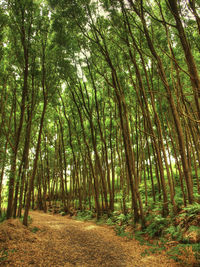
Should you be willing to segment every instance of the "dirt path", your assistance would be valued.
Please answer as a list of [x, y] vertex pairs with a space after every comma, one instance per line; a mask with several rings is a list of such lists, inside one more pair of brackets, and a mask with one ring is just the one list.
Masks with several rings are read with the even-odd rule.
[[141, 267], [145, 266], [168, 267], [180, 266], [162, 255], [154, 254], [142, 257], [141, 253], [145, 250], [146, 246], [141, 246], [137, 240], [127, 240], [124, 238], [116, 236], [115, 232], [110, 227], [104, 226], [98, 226], [91, 222], [82, 222], [58, 215], [45, 214], [41, 212], [34, 211], [29, 213], [33, 221], [28, 230], [17, 220], [9, 220], [2, 224], [0, 228], [0, 245], [4, 244], [6, 247], [6, 256], [5, 261], [0, 263], [1, 266], [15, 266], [19, 267], [32, 266], [68, 266], [99, 267], [104, 266], [115, 267], [126, 266]]

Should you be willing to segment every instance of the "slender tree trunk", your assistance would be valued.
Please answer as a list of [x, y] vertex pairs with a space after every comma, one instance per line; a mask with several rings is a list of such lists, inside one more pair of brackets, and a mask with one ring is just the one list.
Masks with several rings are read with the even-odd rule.
[[26, 33], [25, 28], [25, 21], [24, 16], [25, 10], [21, 10], [22, 19], [22, 23], [20, 31], [21, 36], [21, 40], [23, 48], [24, 56], [24, 62], [23, 81], [23, 85], [21, 103], [21, 110], [19, 124], [17, 130], [16, 136], [14, 139], [14, 150], [12, 154], [10, 164], [9, 187], [8, 201], [7, 212], [7, 219], [8, 219], [12, 216], [13, 208], [13, 197], [15, 184], [16, 168], [16, 164], [19, 145], [22, 129], [24, 118], [24, 117], [26, 106], [25, 107], [27, 92], [28, 94], [28, 84], [29, 64], [29, 51], [27, 45], [27, 38], [29, 38]]
[[[179, 33], [179, 37], [182, 45], [185, 56], [186, 61], [190, 75], [190, 78], [194, 96], [194, 98], [198, 114], [198, 118], [200, 119], [200, 105], [199, 101], [200, 93], [200, 79], [193, 55], [188, 41], [185, 32], [182, 21], [181, 20], [178, 9], [177, 0], [168, 0], [169, 5], [172, 13], [176, 22], [176, 26]], [[197, 15], [196, 18], [198, 18], [199, 19]]]
[[0, 181], [0, 217], [1, 215], [1, 207], [2, 193], [2, 189], [4, 174], [5, 168], [6, 158], [6, 154], [8, 142], [6, 141], [4, 149], [4, 153], [5, 157], [4, 158], [1, 166]]
[[152, 41], [149, 34], [144, 17], [143, 10], [140, 16], [140, 17], [143, 24], [143, 27], [146, 38], [150, 50], [155, 59], [156, 59], [159, 71], [159, 74], [162, 81], [166, 90], [168, 97], [168, 99], [172, 112], [176, 128], [177, 131], [179, 144], [181, 157], [184, 173], [185, 178], [187, 186], [188, 196], [190, 205], [194, 200], [193, 191], [191, 174], [189, 168], [187, 160], [186, 152], [186, 148], [184, 139], [184, 135], [181, 123], [179, 116], [173, 97], [170, 86], [169, 85], [165, 74], [163, 65], [161, 59], [158, 55], [155, 49]]
[[40, 127], [39, 131], [37, 144], [35, 157], [33, 167], [33, 171], [29, 181], [29, 185], [28, 190], [26, 201], [25, 211], [24, 213], [23, 224], [27, 226], [28, 224], [28, 216], [30, 205], [31, 197], [31, 193], [34, 185], [34, 181], [37, 169], [37, 164], [39, 155], [41, 140], [42, 131], [43, 127], [45, 114], [47, 105], [47, 97], [45, 94], [44, 99], [44, 104], [41, 118], [40, 123]]

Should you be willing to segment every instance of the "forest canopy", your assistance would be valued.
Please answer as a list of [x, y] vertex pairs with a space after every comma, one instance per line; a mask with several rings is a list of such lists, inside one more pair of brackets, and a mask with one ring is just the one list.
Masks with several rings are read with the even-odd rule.
[[98, 219], [104, 212], [108, 214], [119, 209], [125, 214], [131, 210], [135, 222], [140, 222], [145, 228], [145, 218], [149, 211], [157, 207], [161, 216], [166, 216], [170, 213], [177, 214], [182, 208], [199, 201], [200, 151], [200, 3], [194, 0], [68, 0], [1, 0], [0, 5], [0, 192], [1, 210], [6, 209], [7, 218], [21, 216], [24, 208], [23, 224], [27, 225], [29, 208], [36, 208], [47, 211], [49, 205], [57, 201], [61, 204], [67, 214], [71, 209], [82, 210], [94, 210]]

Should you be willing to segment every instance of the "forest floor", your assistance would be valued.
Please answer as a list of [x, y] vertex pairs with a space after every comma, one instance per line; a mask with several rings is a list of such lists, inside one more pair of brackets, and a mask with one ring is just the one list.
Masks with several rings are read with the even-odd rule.
[[108, 226], [99, 226], [92, 222], [85, 222], [74, 220], [66, 216], [45, 214], [46, 213], [31, 210], [30, 215], [32, 221], [27, 229], [18, 219], [11, 219], [3, 222], [0, 226], [0, 266], [15, 266], [19, 267], [32, 266], [66, 266], [101, 267], [105, 266], [116, 267], [124, 266], [139, 267], [152, 266], [161, 267], [176, 267], [181, 266], [166, 256], [164, 251], [160, 254], [156, 254], [141, 256], [142, 252], [148, 247], [144, 245], [140, 245], [138, 241], [134, 239], [131, 240], [117, 236], [113, 229]]

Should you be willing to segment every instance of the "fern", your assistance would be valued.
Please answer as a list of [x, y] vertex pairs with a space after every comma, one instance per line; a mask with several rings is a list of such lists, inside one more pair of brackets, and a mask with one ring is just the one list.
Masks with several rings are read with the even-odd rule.
[[165, 227], [169, 224], [169, 221], [165, 218], [164, 218], [160, 215], [156, 215], [153, 220], [150, 224], [146, 229], [145, 232], [151, 237], [160, 236]]
[[112, 220], [111, 218], [108, 218], [106, 222], [106, 224], [111, 226], [115, 224]]
[[181, 227], [179, 226], [176, 227], [172, 225], [171, 226], [164, 230], [164, 234], [167, 234], [165, 235], [169, 234], [173, 240], [181, 241], [183, 237], [182, 230], [181, 232]]
[[190, 215], [195, 215], [200, 214], [200, 204], [199, 203], [195, 203], [191, 205], [189, 205], [183, 209]]
[[196, 233], [200, 234], [200, 228], [197, 226], [193, 225], [189, 227], [188, 232], [198, 232]]
[[184, 245], [186, 244], [180, 244], [175, 247], [172, 247], [167, 253], [169, 256], [171, 258], [182, 263], [185, 266], [199, 266], [200, 260], [200, 244]]
[[78, 211], [77, 214], [76, 219], [86, 221], [84, 220], [88, 221], [86, 220], [91, 220], [93, 217], [93, 212], [89, 210], [84, 210], [86, 211]]

